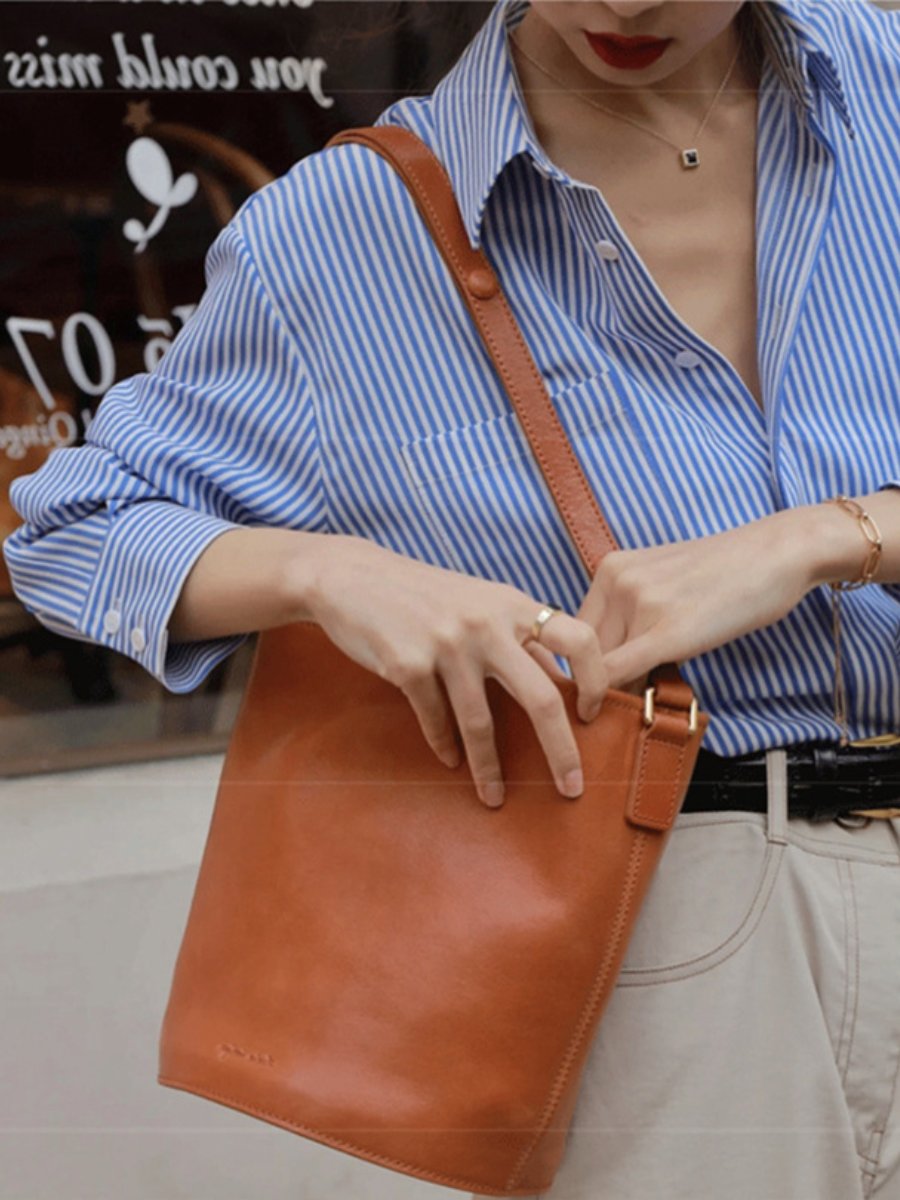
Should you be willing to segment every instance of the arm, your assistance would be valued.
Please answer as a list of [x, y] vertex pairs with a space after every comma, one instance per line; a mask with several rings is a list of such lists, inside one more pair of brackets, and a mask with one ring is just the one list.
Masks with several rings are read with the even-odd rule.
[[[174, 692], [190, 692], [259, 625], [244, 619], [233, 629], [222, 619], [205, 631], [210, 636], [170, 644], [169, 619], [187, 577], [203, 553], [225, 534], [251, 534], [254, 546], [272, 543], [270, 526], [288, 526], [277, 534], [326, 533], [328, 525], [319, 469], [319, 451], [311, 392], [301, 356], [271, 303], [236, 218], [217, 236], [206, 256], [207, 288], [197, 309], [153, 371], [120, 381], [105, 394], [82, 446], [55, 449], [37, 471], [14, 480], [9, 498], [25, 522], [2, 543], [17, 598], [47, 627], [63, 635], [107, 646], [132, 658]], [[232, 561], [231, 576], [247, 588], [246, 562]], [[245, 547], [233, 535], [210, 561]]]
[[[822, 503], [797, 510], [809, 523], [812, 585], [856, 579], [859, 575], [868, 549], [867, 541], [855, 520], [839, 506], [831, 503]], [[881, 533], [883, 545], [880, 563], [872, 582], [881, 584], [890, 595], [900, 602], [900, 482], [885, 485], [876, 492], [852, 497], [870, 514]]]
[[[825, 583], [857, 578], [869, 547], [856, 519], [833, 503], [821, 502], [778, 510], [740, 526], [700, 538], [656, 546], [609, 552], [601, 561], [577, 615], [597, 630], [613, 687], [641, 679], [656, 663], [686, 660], [782, 619], [813, 589]], [[867, 495], [853, 497], [870, 513], [881, 531], [884, 547], [875, 582], [900, 597], [900, 490], [889, 485]]]
[[237, 633], [268, 629], [301, 620], [314, 620], [311, 602], [326, 553], [339, 545], [346, 548], [359, 539], [348, 536], [281, 529], [236, 529], [225, 532], [203, 551], [188, 574], [168, 623], [171, 642], [224, 638]]

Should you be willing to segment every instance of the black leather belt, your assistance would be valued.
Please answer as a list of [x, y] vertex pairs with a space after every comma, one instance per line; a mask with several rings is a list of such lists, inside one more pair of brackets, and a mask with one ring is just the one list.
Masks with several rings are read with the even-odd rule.
[[[839, 746], [835, 743], [800, 743], [784, 747], [787, 757], [788, 815], [820, 820], [863, 810], [880, 810], [878, 816], [900, 815], [900, 745], [871, 747]], [[682, 812], [737, 809], [765, 812], [767, 808], [766, 754], [764, 750], [745, 755], [724, 757], [701, 748], [682, 808]], [[885, 809], [896, 809], [889, 815]]]

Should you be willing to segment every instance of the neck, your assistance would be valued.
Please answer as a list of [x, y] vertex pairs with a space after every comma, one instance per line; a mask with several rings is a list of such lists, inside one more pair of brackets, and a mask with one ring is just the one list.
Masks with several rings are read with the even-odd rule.
[[[696, 127], [705, 115], [740, 45], [739, 55], [716, 106], [737, 106], [755, 98], [761, 64], [759, 36], [751, 10], [753, 0], [746, 1], [730, 24], [688, 62], [659, 80], [631, 86], [609, 82], [587, 68], [557, 33], [540, 16], [536, 10], [529, 8], [510, 40], [512, 59], [536, 124], [547, 126], [579, 116], [584, 119], [584, 101], [575, 95], [567, 95], [558, 84], [521, 53], [519, 46], [569, 89], [586, 93], [604, 108], [662, 130]], [[602, 119], [602, 111], [594, 110], [598, 119]]]

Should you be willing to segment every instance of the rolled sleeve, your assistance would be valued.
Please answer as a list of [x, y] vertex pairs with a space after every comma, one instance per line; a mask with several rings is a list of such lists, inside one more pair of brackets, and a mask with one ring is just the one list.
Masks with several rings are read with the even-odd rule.
[[134, 659], [173, 693], [191, 692], [215, 667], [250, 636], [246, 634], [169, 645], [167, 625], [185, 580], [199, 556], [216, 537], [240, 525], [161, 501], [130, 505], [111, 519], [92, 585], [88, 591], [79, 625], [89, 638]]
[[[274, 303], [235, 219], [220, 232], [205, 256], [207, 286], [198, 307], [153, 370], [118, 381], [104, 396], [81, 446], [55, 448], [37, 471], [16, 478], [9, 489], [10, 502], [25, 521], [2, 544], [15, 596], [44, 626], [61, 635], [101, 644], [134, 660], [172, 692], [190, 692], [223, 660], [249, 638], [249, 633], [169, 644], [168, 623], [189, 572], [209, 544], [224, 531], [249, 526], [274, 526], [325, 533], [329, 527], [322, 486], [314, 404], [304, 359]], [[247, 215], [255, 201], [253, 196], [240, 212]]]

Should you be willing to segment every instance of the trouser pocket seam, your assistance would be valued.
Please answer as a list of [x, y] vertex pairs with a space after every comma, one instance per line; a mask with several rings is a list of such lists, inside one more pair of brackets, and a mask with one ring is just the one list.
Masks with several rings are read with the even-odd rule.
[[650, 986], [698, 976], [714, 968], [738, 952], [749, 940], [767, 910], [772, 893], [779, 877], [786, 847], [785, 843], [769, 843], [758, 886], [742, 920], [735, 930], [714, 949], [706, 952], [696, 958], [660, 967], [631, 967], [621, 969], [616, 987]]
[[857, 1017], [859, 996], [858, 914], [855, 889], [850, 863], [844, 860], [836, 860], [843, 908], [844, 932], [845, 995], [836, 1055], [837, 1064], [842, 1084], [846, 1084]]

